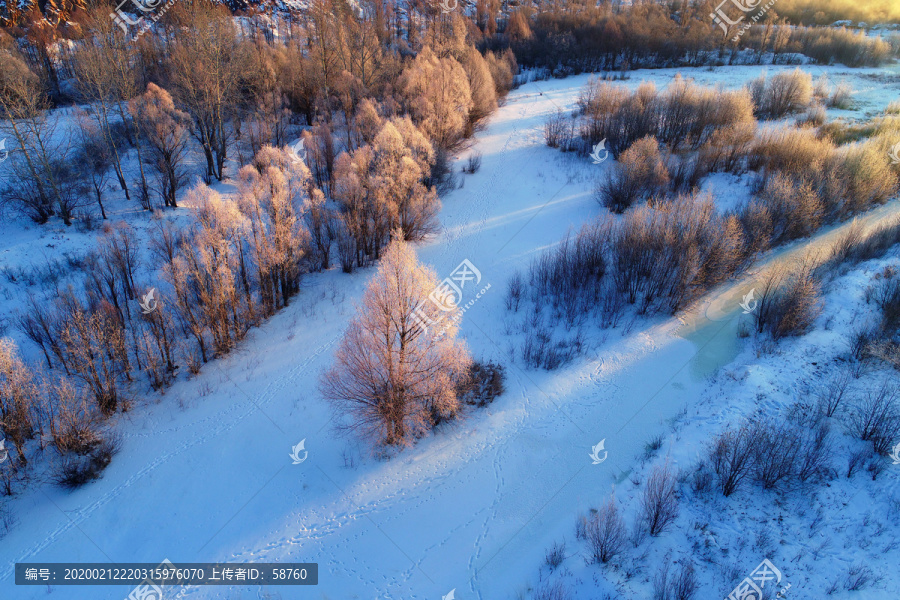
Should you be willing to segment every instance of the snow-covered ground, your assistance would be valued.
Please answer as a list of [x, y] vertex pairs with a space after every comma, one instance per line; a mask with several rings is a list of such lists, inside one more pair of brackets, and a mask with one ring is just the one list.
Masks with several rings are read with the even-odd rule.
[[[839, 353], [838, 332], [853, 320], [853, 301], [859, 305], [864, 268], [836, 293], [830, 329], [791, 342], [763, 359], [733, 340], [742, 282], [714, 292], [710, 300], [681, 318], [642, 320], [590, 342], [587, 356], [556, 372], [529, 371], [510, 356], [514, 342], [503, 297], [507, 279], [539, 253], [601, 210], [591, 195], [592, 180], [610, 168], [544, 147], [542, 126], [549, 115], [572, 108], [588, 76], [528, 84], [514, 91], [476, 136], [472, 150], [483, 153], [482, 169], [443, 199], [442, 233], [416, 250], [444, 278], [465, 258], [476, 266], [488, 291], [465, 313], [461, 330], [475, 358], [500, 360], [507, 368], [506, 394], [390, 460], [377, 460], [352, 440], [336, 436], [317, 385], [372, 270], [346, 275], [333, 271], [304, 278], [304, 290], [294, 303], [255, 331], [231, 355], [206, 365], [202, 372], [118, 416], [123, 447], [101, 479], [71, 493], [37, 480], [10, 504], [19, 524], [0, 542], [0, 598], [125, 599], [130, 587], [14, 587], [11, 573], [15, 562], [308, 562], [320, 563], [317, 588], [250, 588], [198, 587], [179, 591], [186, 598], [370, 598], [437, 599], [454, 589], [459, 600], [514, 598], [536, 585], [547, 547], [565, 538], [570, 556], [563, 571], [584, 598], [602, 597], [622, 575], [584, 564], [573, 536], [576, 515], [598, 505], [615, 487], [622, 503], [635, 494], [633, 480], [641, 480], [643, 444], [658, 434], [667, 440], [659, 453], [688, 468], [707, 439], [722, 424], [751, 408], [761, 392], [772, 396], [767, 402], [788, 402], [796, 376], [814, 377], [816, 352]], [[774, 508], [769, 497], [744, 498], [747, 516], [708, 533], [731, 545], [756, 530], [761, 519], [804, 518], [800, 513], [821, 507], [827, 518], [839, 519], [844, 533], [825, 551], [793, 561], [796, 548], [818, 545], [814, 538], [786, 539], [781, 570], [792, 584], [791, 597], [817, 597], [836, 560], [895, 566], [897, 553], [876, 538], [863, 556], [852, 542], [873, 536], [839, 512], [841, 495], [864, 485], [860, 478], [832, 488], [828, 498]], [[15, 236], [8, 224], [0, 232], [0, 257], [6, 265], [38, 260], [38, 249], [55, 254], [88, 244], [92, 235], [37, 227]], [[859, 107], [848, 117], [881, 111], [895, 96], [896, 70], [809, 67], [810, 72], [849, 82]], [[705, 84], [742, 85], [765, 68], [737, 67], [678, 71]], [[718, 566], [698, 563], [702, 598], [723, 597], [734, 586]], [[677, 547], [686, 552], [698, 538], [685, 515], [678, 530], [648, 551]], [[864, 591], [866, 598], [898, 598], [900, 575], [888, 573], [879, 590]], [[622, 85], [635, 86], [645, 79], [663, 86], [677, 71], [637, 71]], [[742, 546], [731, 550], [748, 572], [763, 558]], [[301, 465], [291, 464], [290, 448], [303, 439], [310, 455]], [[603, 439], [609, 458], [593, 465], [589, 449]], [[4, 280], [6, 313], [18, 288]], [[637, 577], [635, 598], [649, 597], [649, 587]], [[854, 495], [851, 508], [860, 508], [870, 492]], [[890, 526], [884, 537], [898, 530], [896, 508]], [[899, 211], [896, 200], [878, 214]], [[867, 508], [880, 511], [888, 499]]]

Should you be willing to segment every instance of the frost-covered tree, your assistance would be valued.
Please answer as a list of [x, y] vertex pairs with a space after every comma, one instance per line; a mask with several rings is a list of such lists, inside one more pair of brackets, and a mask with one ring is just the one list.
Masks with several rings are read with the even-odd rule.
[[407, 240], [420, 239], [438, 228], [437, 214], [440, 209], [440, 202], [434, 189], [426, 187], [423, 182], [429, 174], [434, 155], [430, 143], [407, 117], [387, 122], [373, 142], [374, 155], [371, 177], [372, 185], [379, 203], [390, 206], [391, 218], [390, 228], [399, 227]]
[[469, 80], [472, 99], [471, 119], [476, 121], [485, 117], [497, 108], [497, 95], [495, 83], [488, 63], [478, 50], [473, 47], [467, 47], [462, 63]]
[[32, 370], [28, 368], [20, 358], [15, 344], [10, 338], [0, 338], [0, 430], [5, 438], [11, 442], [17, 453], [22, 464], [26, 462], [24, 446], [26, 441], [32, 437], [35, 429], [34, 414], [39, 396], [39, 389], [35, 382]]
[[177, 207], [176, 193], [185, 183], [186, 175], [182, 166], [187, 150], [187, 138], [190, 122], [188, 114], [177, 109], [170, 94], [164, 89], [150, 82], [145, 93], [130, 101], [129, 110], [150, 148], [150, 162], [157, 174], [158, 189], [166, 206]]
[[[413, 250], [398, 234], [385, 251], [377, 273], [366, 290], [358, 314], [349, 325], [335, 357], [335, 365], [322, 377], [321, 389], [324, 397], [331, 402], [346, 428], [357, 431], [372, 442], [400, 446], [408, 445], [441, 418], [453, 415], [460, 408], [455, 386], [471, 361], [465, 345], [456, 340], [458, 308], [445, 312], [426, 299], [439, 282], [432, 270], [418, 263]], [[423, 323], [441, 320], [439, 325], [423, 328]]]
[[[255, 273], [254, 287], [259, 291], [265, 314], [271, 314], [277, 309], [287, 305], [289, 298], [299, 291], [301, 264], [309, 236], [303, 225], [302, 216], [310, 203], [311, 177], [309, 171], [300, 159], [292, 157], [282, 150], [267, 145], [257, 154], [253, 165], [243, 167], [239, 174], [239, 196], [238, 207], [248, 222], [247, 231], [243, 238], [249, 246]], [[241, 268], [242, 274], [248, 269]], [[251, 286], [245, 284], [245, 290]]]
[[360, 266], [373, 258], [377, 259], [392, 230], [399, 228], [406, 240], [420, 239], [438, 228], [437, 215], [441, 204], [434, 189], [426, 185], [435, 157], [432, 145], [407, 116], [393, 119], [385, 123], [370, 145], [365, 145], [350, 154], [344, 153], [338, 158], [335, 168], [334, 198], [341, 204], [343, 221], [348, 235], [353, 236], [357, 262]]
[[450, 148], [463, 137], [473, 103], [469, 81], [463, 68], [454, 57], [439, 58], [426, 46], [400, 76], [398, 86], [413, 117], [428, 137], [440, 148]]

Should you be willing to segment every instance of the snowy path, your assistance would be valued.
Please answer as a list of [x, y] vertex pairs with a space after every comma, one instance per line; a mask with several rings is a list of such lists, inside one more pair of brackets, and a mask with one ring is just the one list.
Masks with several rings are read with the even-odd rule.
[[[46, 588], [13, 588], [10, 575], [13, 561], [157, 562], [162, 561], [307, 561], [321, 564], [318, 589], [277, 589], [282, 598], [438, 598], [455, 588], [460, 600], [508, 598], [533, 577], [548, 545], [572, 532], [576, 512], [597, 504], [634, 465], [645, 441], [665, 429], [665, 421], [699, 396], [706, 383], [691, 368], [700, 347], [719, 348], [733, 338], [730, 304], [747, 282], [727, 286], [712, 296], [713, 320], [703, 318], [702, 333], [688, 341], [677, 318], [642, 324], [625, 336], [614, 331], [596, 354], [556, 373], [527, 372], [509, 362], [503, 302], [506, 279], [542, 248], [558, 241], [570, 226], [578, 226], [599, 210], [590, 193], [592, 172], [574, 158], [543, 146], [544, 119], [559, 108], [570, 110], [586, 77], [523, 86], [492, 116], [473, 149], [483, 152], [482, 169], [444, 199], [442, 234], [418, 252], [444, 278], [464, 259], [472, 260], [492, 289], [465, 314], [462, 329], [475, 357], [501, 359], [507, 366], [507, 394], [463, 423], [450, 426], [389, 462], [362, 457], [353, 442], [333, 435], [329, 410], [317, 393], [317, 381], [371, 272], [348, 276], [333, 272], [310, 278], [305, 296], [251, 335], [238, 352], [208, 367], [195, 380], [179, 383], [155, 404], [128, 415], [122, 451], [101, 480], [71, 494], [45, 484], [13, 505], [22, 524], [0, 543], [1, 598], [46, 598]], [[129, 589], [120, 587], [56, 588], [49, 597], [98, 600], [124, 598]], [[211, 587], [186, 590], [189, 598], [257, 597], [255, 591]], [[590, 464], [589, 449], [603, 438], [610, 457], [600, 465]], [[293, 466], [287, 453], [304, 438], [310, 459]], [[317, 293], [333, 283], [347, 296], [330, 300]]]

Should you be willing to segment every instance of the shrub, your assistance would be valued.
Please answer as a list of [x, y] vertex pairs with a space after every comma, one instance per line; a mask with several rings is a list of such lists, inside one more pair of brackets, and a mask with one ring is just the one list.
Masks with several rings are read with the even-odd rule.
[[669, 155], [667, 162], [667, 169], [669, 177], [669, 188], [672, 192], [679, 193], [689, 193], [697, 190], [700, 186], [702, 179], [709, 174], [709, 167], [707, 162], [702, 156], [694, 157], [679, 157], [675, 155]]
[[690, 562], [684, 563], [680, 566], [678, 573], [670, 578], [669, 573], [672, 564], [666, 559], [654, 577], [653, 582], [652, 600], [691, 600], [695, 596], [699, 586], [694, 567]]
[[848, 479], [873, 456], [873, 452], [871, 448], [867, 447], [865, 449], [852, 452], [848, 459], [848, 466], [846, 475]]
[[656, 138], [648, 136], [638, 140], [619, 156], [618, 164], [605, 182], [598, 184], [595, 193], [602, 204], [614, 212], [621, 213], [636, 202], [654, 197], [662, 192], [669, 180], [669, 175]]
[[570, 362], [580, 355], [583, 349], [583, 339], [579, 331], [573, 338], [554, 341], [550, 330], [542, 327], [538, 327], [527, 332], [522, 351], [523, 360], [528, 368], [540, 368], [550, 371], [561, 367]]
[[628, 212], [614, 231], [611, 244], [611, 270], [616, 289], [628, 303], [639, 302], [639, 309], [644, 313], [652, 307], [674, 312], [704, 290], [734, 274], [743, 261], [743, 237], [738, 220], [717, 215], [710, 197], [680, 196], [663, 203], [638, 207]]
[[571, 592], [567, 586], [560, 579], [552, 581], [548, 581], [536, 589], [533, 594], [533, 600], [571, 600], [572, 596]]
[[754, 425], [758, 432], [758, 439], [754, 449], [753, 468], [756, 480], [766, 489], [771, 489], [786, 484], [795, 475], [802, 448], [802, 440], [800, 428], [787, 423], [779, 423], [771, 419], [761, 421]]
[[801, 27], [791, 32], [791, 43], [796, 44], [797, 50], [821, 64], [830, 64], [838, 62], [850, 67], [872, 66], [880, 64], [892, 55], [890, 44], [883, 39], [867, 36], [865, 31], [851, 31], [845, 28]]
[[881, 312], [881, 321], [879, 326], [882, 334], [887, 338], [892, 338], [900, 327], [900, 279], [895, 270], [885, 269], [880, 275], [877, 281], [867, 292], [867, 296], [872, 299]]
[[552, 547], [547, 552], [545, 556], [545, 563], [549, 568], [552, 571], [561, 566], [566, 557], [565, 555], [566, 547], [564, 542], [562, 543], [554, 543]]
[[821, 291], [821, 285], [812, 266], [805, 264], [789, 275], [783, 267], [775, 267], [764, 280], [758, 303], [758, 307], [754, 314], [757, 333], [767, 332], [776, 340], [784, 337], [801, 335], [809, 330], [821, 310], [819, 298]]
[[825, 163], [834, 155], [834, 146], [828, 141], [817, 138], [814, 131], [806, 129], [782, 128], [765, 128], [758, 135], [749, 152], [749, 167], [754, 170], [766, 169], [768, 172], [781, 171], [788, 175], [803, 177], [808, 181], [817, 181], [821, 179], [818, 175], [824, 168]]
[[27, 462], [25, 448], [27, 440], [33, 438], [40, 425], [39, 417], [40, 389], [32, 371], [20, 357], [16, 344], [9, 338], [0, 338], [0, 439], [10, 440], [18, 455], [16, 461], [23, 466]]
[[803, 115], [797, 119], [797, 125], [801, 127], [806, 126], [815, 127], [819, 127], [826, 123], [827, 115], [826, 108], [819, 104], [811, 104]]
[[828, 99], [828, 107], [847, 110], [853, 108], [852, 93], [852, 89], [847, 83], [842, 83], [837, 85], [831, 93]]
[[86, 455], [102, 443], [102, 437], [99, 431], [99, 415], [89, 407], [87, 400], [81, 390], [66, 379], [62, 379], [49, 385], [48, 392], [49, 400], [47, 413], [50, 432], [54, 447], [62, 455], [74, 454], [79, 455]]
[[757, 126], [755, 121], [743, 122], [717, 129], [712, 133], [709, 140], [701, 149], [701, 156], [709, 171], [722, 171], [734, 173], [738, 173], [742, 170], [744, 161], [755, 138]]
[[663, 437], [661, 434], [654, 437], [644, 445], [644, 457], [647, 459], [652, 458], [656, 453], [663, 445]]
[[823, 475], [831, 470], [829, 458], [832, 454], [832, 447], [829, 425], [823, 422], [811, 429], [804, 432], [802, 438], [799, 460], [796, 466], [796, 475], [800, 481], [804, 483], [816, 477]]
[[755, 465], [756, 454], [755, 450], [761, 436], [761, 430], [752, 423], [747, 423], [736, 429], [727, 429], [714, 440], [709, 452], [709, 458], [718, 479], [719, 488], [726, 497], [732, 495], [738, 488], [741, 483], [752, 471]]
[[482, 160], [482, 154], [479, 152], [473, 152], [468, 158], [465, 165], [462, 169], [464, 173], [469, 174], [473, 174], [477, 172], [480, 168]]
[[510, 278], [507, 284], [507, 291], [505, 301], [507, 310], [518, 311], [523, 295], [525, 288], [523, 279], [521, 273], [517, 270]]
[[[531, 263], [529, 273], [532, 297], [549, 299], [553, 308], [570, 326], [580, 319], [595, 304], [599, 294], [600, 284], [607, 267], [603, 254], [604, 246], [609, 240], [611, 221], [600, 220], [582, 227], [574, 237], [570, 233], [553, 249], [543, 254]], [[510, 289], [510, 293], [518, 293], [518, 282]]]
[[655, 468], [646, 482], [639, 511], [638, 522], [652, 536], [657, 536], [662, 533], [674, 522], [678, 515], [679, 509], [676, 493], [676, 475], [670, 470], [668, 462], [664, 466]]
[[643, 83], [633, 92], [593, 77], [582, 92], [579, 102], [583, 115], [580, 134], [587, 149], [605, 138], [609, 143], [610, 152], [616, 157], [643, 137], [652, 136], [675, 150], [685, 144], [695, 150], [705, 144], [718, 129], [733, 127], [754, 123], [752, 100], [746, 91], [729, 92], [714, 88], [702, 87], [678, 77], [661, 93], [651, 84]]
[[865, 396], [855, 403], [849, 412], [847, 419], [848, 427], [851, 433], [863, 441], [870, 441], [875, 452], [885, 455], [889, 450], [896, 439], [900, 438], [900, 406], [898, 402], [899, 395], [897, 388], [885, 382], [878, 390], [868, 392]]
[[772, 241], [775, 245], [810, 235], [821, 226], [824, 216], [824, 208], [818, 195], [811, 185], [800, 179], [793, 178], [781, 173], [776, 173], [766, 181], [764, 187], [756, 198], [767, 208], [772, 220], [773, 229]]
[[821, 384], [815, 392], [816, 402], [818, 412], [828, 417], [833, 417], [840, 407], [846, 396], [851, 378], [851, 374], [849, 369], [842, 368], [836, 373], [832, 373], [823, 384]]
[[86, 455], [65, 455], [56, 470], [55, 479], [58, 485], [67, 488], [76, 488], [99, 478], [104, 470], [111, 463], [112, 457], [119, 451], [119, 442], [115, 439], [105, 439], [96, 448]]
[[763, 117], [775, 119], [803, 110], [809, 105], [812, 99], [813, 88], [811, 75], [797, 69], [791, 72], [785, 72], [779, 73], [770, 78], [763, 75], [749, 84], [749, 88], [756, 114]]
[[627, 534], [624, 519], [620, 514], [614, 496], [610, 496], [609, 501], [586, 519], [582, 525], [584, 536], [590, 551], [591, 558], [594, 562], [607, 563], [624, 550], [627, 542]]
[[868, 233], [864, 233], [862, 226], [854, 224], [847, 231], [835, 244], [831, 252], [830, 263], [837, 264], [847, 261], [855, 263], [883, 256], [888, 249], [900, 242], [900, 218], [887, 225], [882, 226]]
[[855, 564], [849, 568], [844, 585], [845, 589], [849, 591], [857, 591], [865, 589], [877, 582], [882, 578], [878, 577], [871, 568], [863, 564]]
[[898, 186], [897, 174], [885, 158], [885, 152], [880, 143], [876, 141], [868, 141], [841, 148], [825, 165], [826, 171], [829, 175], [828, 185], [823, 188], [823, 196], [835, 215], [841, 217], [869, 209], [874, 205], [883, 204], [896, 193]]
[[484, 406], [492, 402], [497, 397], [503, 394], [504, 390], [505, 368], [500, 364], [492, 361], [486, 362], [474, 361], [469, 367], [467, 375], [458, 384], [457, 394], [461, 402], [471, 405]]
[[561, 109], [556, 114], [550, 117], [545, 124], [544, 131], [546, 145], [552, 148], [559, 148], [566, 150], [571, 144], [571, 118], [566, 115]]

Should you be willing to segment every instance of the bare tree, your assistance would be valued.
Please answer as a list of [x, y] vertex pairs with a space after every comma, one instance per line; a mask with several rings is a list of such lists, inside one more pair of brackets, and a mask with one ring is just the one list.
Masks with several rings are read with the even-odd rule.
[[179, 35], [169, 54], [172, 89], [177, 99], [192, 118], [191, 132], [202, 147], [207, 163], [206, 183], [213, 179], [222, 180], [232, 134], [231, 122], [237, 111], [238, 96], [246, 55], [238, 37], [233, 18], [220, 8], [205, 2], [192, 2], [190, 17], [190, 33]]
[[107, 8], [101, 6], [90, 11], [85, 23], [87, 34], [77, 48], [72, 57], [71, 65], [75, 74], [74, 81], [81, 99], [92, 104], [91, 114], [96, 121], [110, 151], [113, 164], [119, 183], [130, 200], [130, 192], [122, 165], [126, 149], [122, 135], [117, 131], [116, 119], [120, 122], [126, 136], [135, 147], [138, 157], [140, 196], [143, 209], [149, 209], [147, 198], [148, 187], [143, 164], [143, 151], [137, 135], [137, 129], [128, 112], [128, 101], [144, 89], [139, 50], [109, 17]]
[[107, 216], [103, 202], [103, 193], [109, 180], [109, 172], [114, 164], [115, 154], [97, 125], [89, 120], [86, 114], [80, 113], [78, 117], [78, 124], [81, 137], [81, 147], [74, 160], [75, 164], [79, 167], [82, 176], [89, 184], [95, 195], [102, 218], [106, 220]]
[[[471, 361], [465, 346], [455, 340], [459, 307], [453, 307], [444, 314], [437, 305], [425, 300], [439, 282], [431, 270], [419, 264], [412, 249], [397, 235], [385, 252], [376, 274], [367, 288], [358, 314], [350, 323], [335, 357], [335, 365], [323, 376], [321, 387], [324, 397], [333, 403], [339, 417], [347, 417], [346, 428], [360, 432], [373, 442], [401, 446], [409, 444], [441, 418], [455, 414], [459, 408], [455, 383]], [[423, 327], [423, 323], [432, 323], [431, 327]]]
[[15, 150], [21, 154], [22, 160], [12, 161], [16, 183], [3, 190], [4, 199], [13, 203], [30, 218], [39, 223], [45, 223], [57, 210], [57, 202], [61, 195], [57, 161], [66, 154], [62, 146], [53, 141], [56, 122], [48, 113], [49, 100], [38, 77], [29, 69], [24, 59], [12, 50], [2, 49], [0, 53], [0, 116], [2, 128], [8, 130], [13, 134], [18, 146]]
[[213, 348], [217, 354], [227, 353], [249, 328], [252, 315], [251, 308], [242, 299], [239, 287], [240, 278], [241, 250], [239, 242], [245, 223], [236, 203], [223, 198], [215, 191], [201, 184], [187, 195], [190, 204], [196, 206], [196, 223], [193, 236], [183, 241], [178, 255], [168, 267], [167, 275], [175, 288], [180, 316], [185, 319], [198, 342], [204, 362], [207, 358], [204, 340], [206, 331], [212, 335]]

